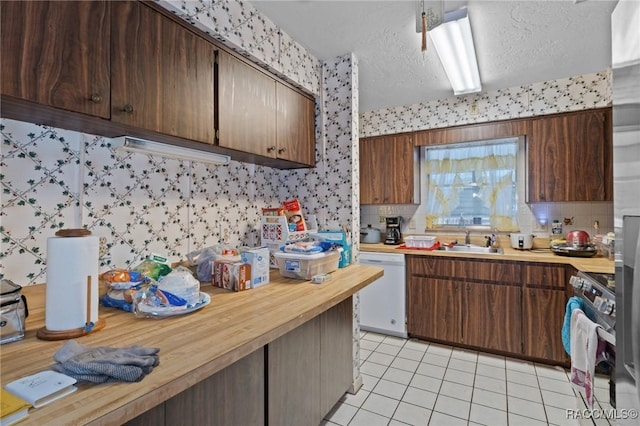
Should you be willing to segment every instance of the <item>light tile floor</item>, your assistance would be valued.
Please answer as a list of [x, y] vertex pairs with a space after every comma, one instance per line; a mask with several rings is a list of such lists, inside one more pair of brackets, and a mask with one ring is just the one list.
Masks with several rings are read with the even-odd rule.
[[[323, 425], [364, 426], [389, 425], [507, 425], [511, 426], [544, 425], [589, 425], [610, 426], [608, 419], [569, 419], [567, 410], [586, 410], [583, 398], [572, 389], [566, 369], [521, 360], [421, 341], [404, 339], [367, 332], [361, 332], [361, 371], [364, 386], [354, 395], [346, 394], [325, 418]], [[608, 377], [596, 375], [594, 409], [610, 410]]]

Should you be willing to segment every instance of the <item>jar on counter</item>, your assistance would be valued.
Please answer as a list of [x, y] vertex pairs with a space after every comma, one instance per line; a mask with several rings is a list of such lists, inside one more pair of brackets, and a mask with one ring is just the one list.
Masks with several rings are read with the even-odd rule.
[[555, 235], [562, 235], [562, 223], [558, 220], [553, 220], [552, 225], [552, 234]]

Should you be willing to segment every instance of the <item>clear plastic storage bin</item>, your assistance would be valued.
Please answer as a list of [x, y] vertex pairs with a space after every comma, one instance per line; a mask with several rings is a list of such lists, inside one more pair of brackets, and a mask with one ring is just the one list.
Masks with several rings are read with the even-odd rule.
[[436, 236], [408, 236], [404, 238], [405, 246], [408, 248], [430, 248], [435, 244], [436, 240]]
[[274, 254], [277, 261], [280, 273], [284, 277], [311, 280], [314, 275], [329, 273], [335, 271], [338, 267], [340, 257], [340, 253], [336, 251], [327, 252], [312, 254], [288, 253], [278, 252]]

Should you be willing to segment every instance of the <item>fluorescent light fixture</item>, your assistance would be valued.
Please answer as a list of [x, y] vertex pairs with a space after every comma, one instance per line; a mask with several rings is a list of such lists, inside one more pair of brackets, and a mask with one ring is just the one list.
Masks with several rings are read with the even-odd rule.
[[456, 11], [445, 14], [445, 22], [429, 32], [431, 39], [452, 86], [455, 95], [474, 93], [481, 91], [481, 85], [469, 19], [466, 8], [462, 8]]
[[162, 143], [125, 136], [112, 139], [112, 147], [119, 150], [147, 154], [157, 155], [168, 158], [204, 163], [223, 165], [228, 165], [230, 161], [230, 156], [204, 151]]

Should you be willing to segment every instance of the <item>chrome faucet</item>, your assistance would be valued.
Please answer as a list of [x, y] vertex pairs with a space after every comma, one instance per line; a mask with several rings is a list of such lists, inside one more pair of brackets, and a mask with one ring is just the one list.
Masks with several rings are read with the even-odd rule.
[[465, 231], [465, 245], [469, 245], [471, 244], [470, 233], [470, 232], [467, 228]]

